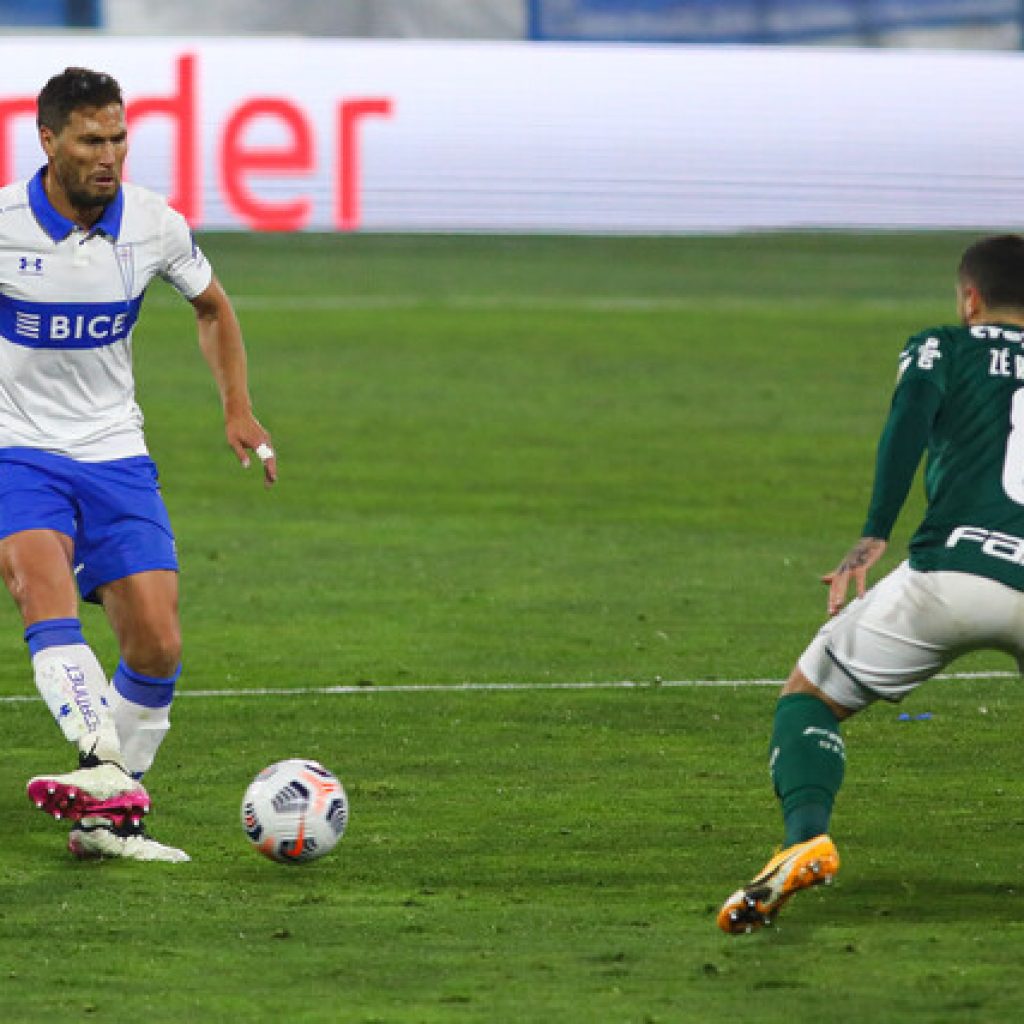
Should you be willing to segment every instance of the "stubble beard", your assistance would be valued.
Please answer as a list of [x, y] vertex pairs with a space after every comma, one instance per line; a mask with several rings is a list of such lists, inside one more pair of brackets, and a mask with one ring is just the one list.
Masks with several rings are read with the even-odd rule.
[[54, 168], [56, 179], [72, 207], [78, 210], [89, 211], [104, 207], [113, 199], [119, 181], [115, 174], [115, 187], [110, 195], [102, 195], [88, 191], [85, 185], [76, 180], [70, 180], [72, 176], [62, 167], [57, 164]]

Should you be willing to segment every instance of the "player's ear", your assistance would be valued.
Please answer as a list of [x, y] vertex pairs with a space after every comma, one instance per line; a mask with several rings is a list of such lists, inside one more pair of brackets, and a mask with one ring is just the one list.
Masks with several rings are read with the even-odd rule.
[[47, 126], [43, 125], [39, 127], [39, 137], [41, 146], [48, 157], [54, 156], [56, 147], [56, 136], [52, 129]]
[[964, 287], [964, 310], [968, 319], [972, 319], [982, 313], [984, 305], [980, 292], [974, 285], [967, 283]]
[[961, 322], [969, 325], [973, 320], [983, 309], [983, 301], [977, 288], [967, 280], [962, 279], [958, 282], [957, 291], [957, 309]]

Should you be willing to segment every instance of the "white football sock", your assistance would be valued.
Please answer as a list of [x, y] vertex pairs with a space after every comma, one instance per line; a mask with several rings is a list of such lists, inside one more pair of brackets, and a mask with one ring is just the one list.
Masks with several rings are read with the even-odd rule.
[[122, 658], [114, 675], [109, 699], [128, 770], [135, 778], [140, 778], [151, 767], [158, 749], [170, 728], [169, 713], [175, 690], [175, 685], [181, 673], [181, 665], [168, 677], [151, 676], [131, 669]]
[[102, 761], [111, 761], [124, 765], [115, 722], [108, 705], [107, 695], [113, 692], [95, 655], [86, 643], [47, 646], [31, 656], [36, 686], [66, 738], [77, 745], [83, 755], [94, 755]]
[[152, 766], [156, 753], [170, 728], [169, 712], [171, 706], [149, 707], [129, 701], [112, 687], [108, 693], [112, 714], [121, 746], [125, 767], [134, 778], [139, 778]]

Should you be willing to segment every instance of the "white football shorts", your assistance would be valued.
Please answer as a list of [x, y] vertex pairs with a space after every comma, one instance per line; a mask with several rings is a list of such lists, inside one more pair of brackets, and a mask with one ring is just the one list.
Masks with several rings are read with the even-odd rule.
[[1002, 650], [1017, 658], [1019, 668], [1024, 673], [1024, 593], [988, 578], [957, 572], [918, 572], [904, 562], [860, 598], [854, 601], [824, 625], [797, 662], [804, 675], [836, 703], [856, 711], [879, 699], [897, 702], [961, 654], [984, 649]]

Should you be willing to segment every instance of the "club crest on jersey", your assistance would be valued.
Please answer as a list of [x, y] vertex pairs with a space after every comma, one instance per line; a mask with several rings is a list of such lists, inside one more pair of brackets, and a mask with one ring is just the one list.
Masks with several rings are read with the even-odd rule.
[[118, 244], [114, 247], [126, 297], [134, 294], [134, 278], [135, 274], [134, 253], [134, 247], [130, 244]]
[[41, 275], [43, 272], [43, 258], [23, 255], [19, 257], [18, 266], [18, 272], [21, 274], [34, 275]]

